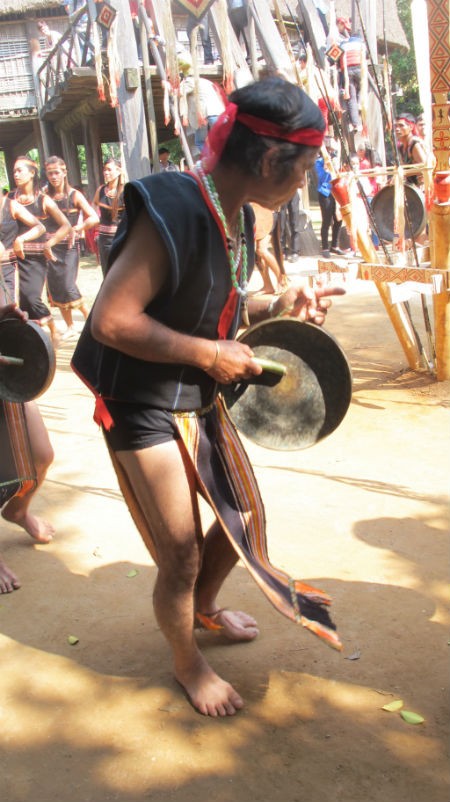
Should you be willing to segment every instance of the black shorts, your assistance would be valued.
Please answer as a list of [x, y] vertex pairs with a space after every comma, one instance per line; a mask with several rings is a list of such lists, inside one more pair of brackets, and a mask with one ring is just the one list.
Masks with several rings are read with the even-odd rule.
[[105, 438], [112, 451], [131, 450], [135, 451], [174, 440], [180, 437], [171, 411], [152, 408], [145, 404], [129, 403], [105, 400], [105, 404], [114, 422], [110, 431], [103, 430]]

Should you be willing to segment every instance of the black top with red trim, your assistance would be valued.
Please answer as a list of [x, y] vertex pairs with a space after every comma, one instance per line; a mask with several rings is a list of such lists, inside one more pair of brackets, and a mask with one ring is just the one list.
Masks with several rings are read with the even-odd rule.
[[[166, 285], [146, 309], [147, 314], [176, 331], [213, 340], [218, 339], [218, 325], [221, 314], [232, 288], [228, 258], [222, 234], [194, 176], [189, 173], [164, 172], [126, 184], [124, 193], [126, 213], [120, 225], [110, 253], [109, 264], [116, 258], [128, 236], [139, 213], [144, 208], [156, 226], [167, 248], [170, 264]], [[89, 317], [74, 353], [72, 367], [96, 395], [121, 401], [134, 401], [158, 408], [173, 410], [194, 410], [211, 404], [217, 393], [217, 385], [203, 370], [184, 365], [156, 363], [132, 358], [114, 349], [102, 345], [92, 338]], [[250, 206], [245, 206], [244, 213], [249, 276], [254, 264], [254, 213]], [[235, 336], [240, 321], [240, 306], [239, 302], [227, 334], [230, 339]], [[149, 254], [149, 270], [151, 270], [151, 254]]]

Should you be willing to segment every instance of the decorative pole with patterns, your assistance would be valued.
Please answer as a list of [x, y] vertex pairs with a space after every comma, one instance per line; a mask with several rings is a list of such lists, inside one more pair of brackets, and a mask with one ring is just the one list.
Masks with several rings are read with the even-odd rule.
[[[450, 80], [450, 7], [449, 0], [428, 0], [427, 6], [432, 107], [432, 143], [436, 164], [434, 176], [434, 196], [430, 212], [430, 268], [450, 271]], [[435, 323], [435, 344], [437, 377], [440, 381], [450, 378], [450, 293], [447, 279], [433, 296]]]

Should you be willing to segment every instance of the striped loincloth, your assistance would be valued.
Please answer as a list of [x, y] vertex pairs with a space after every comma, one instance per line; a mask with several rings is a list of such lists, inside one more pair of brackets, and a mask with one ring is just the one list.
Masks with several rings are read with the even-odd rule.
[[219, 396], [213, 409], [203, 414], [186, 412], [174, 415], [183, 445], [195, 473], [200, 491], [214, 511], [233, 547], [259, 586], [277, 610], [321, 637], [332, 647], [340, 649], [341, 645], [335, 626], [331, 620], [326, 607], [331, 601], [327, 594], [290, 577], [270, 563], [267, 546], [265, 512], [254, 473], [241, 441]]

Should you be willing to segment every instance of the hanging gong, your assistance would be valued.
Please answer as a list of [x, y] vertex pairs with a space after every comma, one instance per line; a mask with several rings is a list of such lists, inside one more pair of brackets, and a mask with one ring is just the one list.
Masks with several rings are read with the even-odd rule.
[[312, 323], [303, 323], [297, 320], [281, 318], [260, 323], [248, 328], [238, 339], [252, 348], [256, 359], [269, 364], [262, 374], [251, 379], [223, 386], [223, 396], [230, 416], [235, 425], [247, 438], [261, 446], [276, 450], [301, 450], [309, 447], [333, 432], [344, 418], [351, 400], [352, 384], [351, 370], [345, 355], [336, 340], [322, 328]]
[[39, 325], [31, 321], [23, 321], [17, 318], [8, 318], [0, 322], [0, 400], [19, 403], [29, 401], [41, 395], [50, 385], [54, 375], [56, 362], [54, 350], [50, 338]]
[[[391, 243], [394, 239], [394, 214], [395, 190], [393, 185], [387, 185], [379, 190], [372, 199], [371, 210], [377, 225], [377, 229], [381, 239]], [[405, 234], [406, 238], [416, 237], [422, 232], [426, 224], [426, 213], [424, 195], [413, 185], [405, 182], [404, 186], [405, 200]]]

